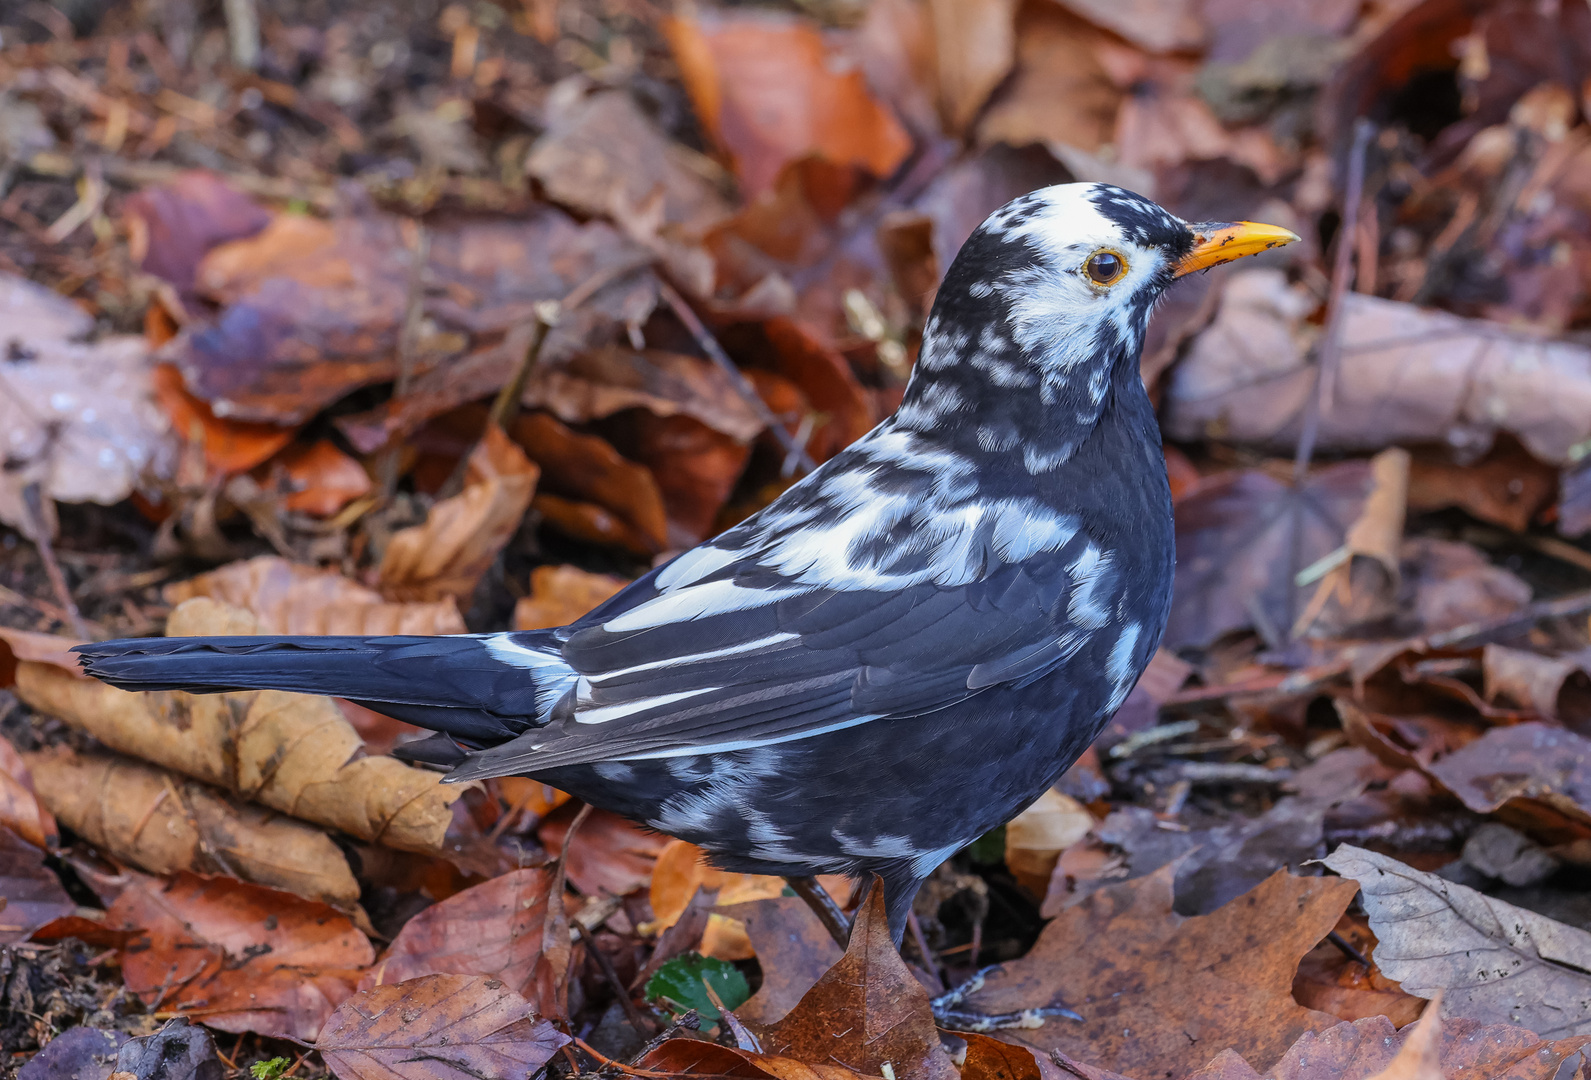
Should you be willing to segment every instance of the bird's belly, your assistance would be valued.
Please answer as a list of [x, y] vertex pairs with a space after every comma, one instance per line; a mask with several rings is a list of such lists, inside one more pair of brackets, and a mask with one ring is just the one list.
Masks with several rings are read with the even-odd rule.
[[1103, 722], [1104, 701], [1084, 701], [1059, 673], [1020, 687], [996, 687], [929, 715], [879, 721], [787, 743], [720, 754], [572, 767], [537, 776], [586, 800], [707, 848], [721, 867], [751, 872], [787, 874], [897, 872], [908, 869], [923, 877], [944, 860], [1036, 799], [1089, 745]]

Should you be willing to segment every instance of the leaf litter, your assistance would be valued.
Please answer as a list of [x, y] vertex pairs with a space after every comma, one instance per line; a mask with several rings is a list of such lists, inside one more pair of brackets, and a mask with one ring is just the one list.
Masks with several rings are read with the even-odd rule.
[[[0, 12], [0, 374], [6, 462], [0, 481], [0, 927], [0, 1045], [14, 1060], [88, 1036], [140, 1080], [165, 1060], [198, 1076], [507, 1074], [1058, 1077], [1556, 1078], [1584, 1067], [1577, 994], [1591, 831], [1585, 345], [1591, 327], [1584, 5], [1474, 4], [879, 0], [770, 9], [533, 3], [394, 13], [273, 7], [249, 52], [248, 0], [212, 9], [159, 0], [143, 11]], [[782, 882], [711, 869], [691, 847], [594, 813], [562, 793], [520, 778], [454, 791], [387, 755], [418, 732], [353, 704], [300, 695], [127, 696], [78, 678], [68, 648], [84, 638], [157, 633], [452, 633], [565, 626], [669, 555], [734, 524], [897, 405], [940, 273], [983, 215], [1027, 189], [1075, 178], [1125, 183], [1193, 220], [1253, 218], [1292, 226], [1305, 244], [1183, 284], [1156, 316], [1141, 370], [1158, 404], [1176, 498], [1179, 574], [1167, 647], [1095, 747], [1029, 810], [939, 869], [920, 895], [902, 960], [882, 938], [868, 897], [846, 954]], [[744, 978], [749, 998], [677, 1017], [646, 1002], [646, 985], [696, 953]], [[1018, 1013], [1063, 1003], [1084, 1017], [1011, 1032], [936, 1034], [927, 996], [997, 964], [959, 1006]], [[1460, 952], [1530, 973], [1478, 980]]]

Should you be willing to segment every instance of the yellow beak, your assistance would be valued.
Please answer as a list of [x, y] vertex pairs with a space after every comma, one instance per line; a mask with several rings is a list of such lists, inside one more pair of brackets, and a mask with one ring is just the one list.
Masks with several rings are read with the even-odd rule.
[[1176, 267], [1174, 276], [1178, 277], [1298, 241], [1300, 237], [1290, 230], [1276, 226], [1250, 222], [1206, 222], [1189, 225], [1195, 236], [1195, 245]]

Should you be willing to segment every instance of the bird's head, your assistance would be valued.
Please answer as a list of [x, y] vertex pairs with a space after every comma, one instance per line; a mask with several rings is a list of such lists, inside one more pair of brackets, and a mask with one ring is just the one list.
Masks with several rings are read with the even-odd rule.
[[[990, 215], [969, 238], [946, 273], [925, 330], [917, 370], [897, 419], [919, 431], [996, 407], [1010, 412], [1012, 399], [1028, 398], [1051, 415], [1064, 412], [1086, 427], [1099, 417], [1115, 376], [1135, 375], [1152, 306], [1180, 276], [1298, 240], [1288, 229], [1248, 222], [1187, 223], [1144, 197], [1105, 183], [1074, 183], [1044, 188], [1015, 199]], [[1025, 425], [1013, 422], [1005, 428], [1013, 441]], [[982, 432], [1000, 418], [978, 417]], [[980, 442], [1000, 441], [998, 435], [981, 434]]]

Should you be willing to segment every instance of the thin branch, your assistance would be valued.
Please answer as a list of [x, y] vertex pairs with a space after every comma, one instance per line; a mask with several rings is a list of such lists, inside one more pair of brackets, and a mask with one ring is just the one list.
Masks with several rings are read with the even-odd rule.
[[65, 614], [74, 633], [84, 642], [91, 640], [89, 630], [72, 596], [62, 569], [51, 544], [48, 521], [44, 512], [42, 491], [38, 482], [24, 486], [22, 500], [28, 516], [29, 532], [44, 565], [45, 570], [60, 607]]
[[629, 1023], [639, 1037], [643, 1040], [656, 1033], [656, 1025], [652, 1024], [641, 1014], [618, 975], [610, 958], [598, 947], [593, 934], [577, 919], [571, 919], [570, 923], [587, 947], [588, 954], [592, 956], [603, 976], [614, 992]]
[[727, 354], [721, 345], [677, 291], [668, 282], [659, 280], [660, 294], [676, 316], [691, 334], [702, 352], [724, 372], [737, 392], [785, 449], [788, 461], [793, 462], [805, 472], [810, 472], [817, 467], [803, 445], [798, 444], [785, 427], [774, 415], [752, 385]]
[[1341, 222], [1338, 232], [1326, 323], [1317, 359], [1315, 392], [1309, 400], [1296, 451], [1294, 469], [1294, 486], [1302, 484], [1317, 441], [1321, 418], [1333, 397], [1341, 353], [1341, 329], [1346, 296], [1352, 284], [1354, 239], [1361, 210], [1367, 152], [1376, 129], [1370, 121], [1362, 118], [1357, 121], [1347, 163], [1347, 174]]

